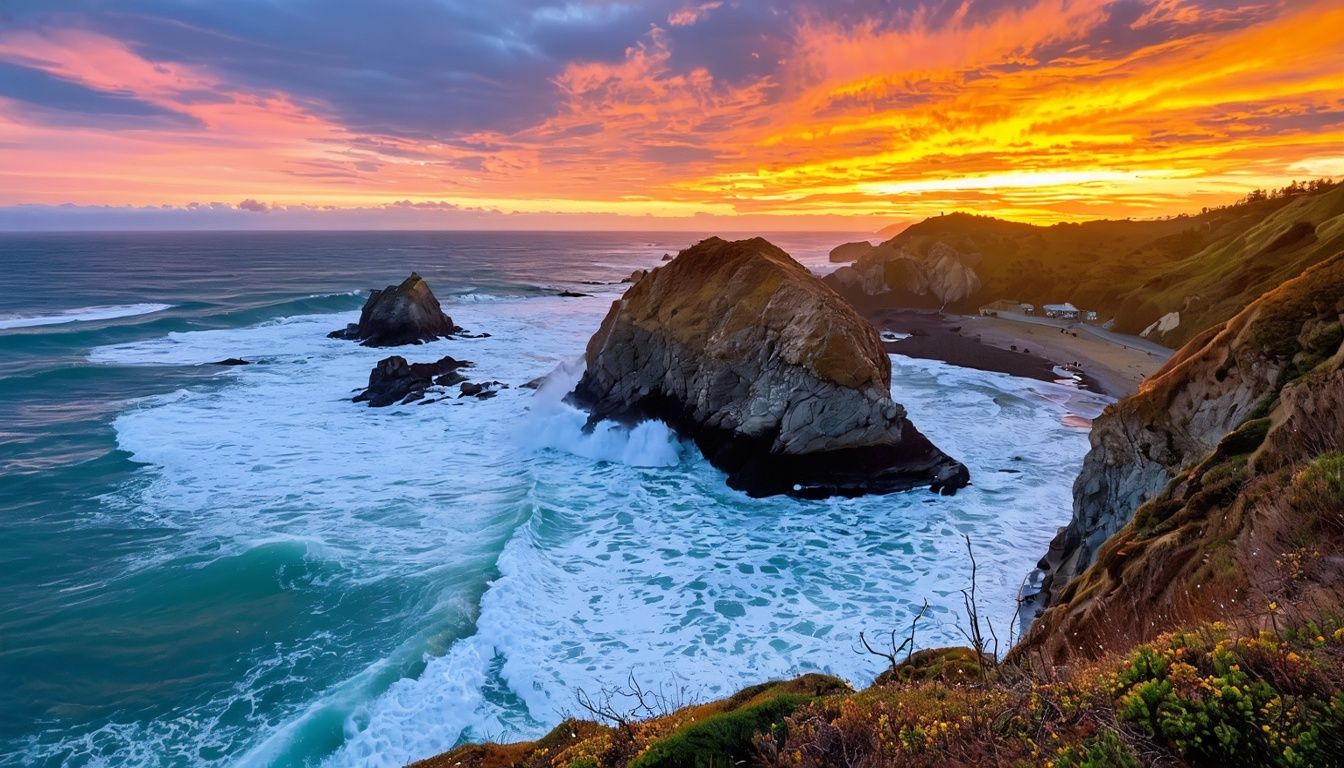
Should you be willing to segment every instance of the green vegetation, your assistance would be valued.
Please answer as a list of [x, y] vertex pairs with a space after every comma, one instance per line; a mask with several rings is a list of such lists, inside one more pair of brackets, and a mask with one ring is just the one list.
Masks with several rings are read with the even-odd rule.
[[964, 647], [926, 649], [915, 652], [907, 662], [898, 665], [895, 669], [881, 673], [876, 684], [884, 684], [897, 681], [904, 682], [936, 681], [955, 684], [969, 682], [980, 679], [982, 666], [977, 660], [975, 650]]
[[1292, 184], [1278, 191], [1253, 193], [1238, 204], [1194, 215], [1152, 220], [1096, 221], [1043, 227], [966, 214], [941, 216], [913, 225], [879, 247], [869, 259], [893, 255], [899, 250], [925, 256], [935, 244], [944, 243], [961, 253], [980, 257], [974, 268], [984, 284], [980, 292], [950, 309], [972, 313], [981, 305], [1004, 299], [1039, 304], [1068, 301], [1115, 321], [1116, 331], [1138, 333], [1167, 313], [1180, 312], [1180, 326], [1157, 340], [1176, 348], [1238, 312], [1257, 297], [1344, 248], [1344, 184], [1319, 180]]
[[730, 767], [753, 756], [753, 739], [760, 733], [766, 733], [782, 725], [785, 718], [811, 699], [797, 694], [783, 694], [755, 705], [714, 715], [704, 720], [688, 725], [653, 743], [638, 757], [629, 763], [630, 768], [714, 768], [718, 766]]
[[1065, 747], [1059, 752], [1053, 761], [1054, 768], [1140, 768], [1141, 763], [1130, 749], [1114, 731], [1106, 731], [1098, 735], [1085, 740], [1081, 744]]
[[1344, 532], [1344, 453], [1333, 452], [1320, 455], [1296, 476], [1289, 492], [1290, 503], [1300, 513], [1306, 513], [1308, 522], [1322, 524], [1331, 529], [1326, 531], [1311, 530], [1308, 535], [1331, 533], [1338, 535]]
[[1002, 765], [1108, 768], [1132, 768], [1157, 762], [1172, 765], [1332, 766], [1344, 762], [1344, 625], [1332, 619], [1246, 634], [1217, 623], [1163, 636], [1128, 653], [1078, 667], [1063, 679], [1044, 679], [1023, 666], [1000, 665], [991, 681], [955, 684], [913, 673], [855, 694], [833, 683], [816, 688], [819, 676], [750, 689], [725, 702], [692, 707], [633, 724], [626, 743], [619, 727], [562, 725], [566, 737], [581, 730], [584, 735], [561, 744], [552, 736], [519, 753], [516, 746], [463, 747], [424, 765], [475, 768], [511, 765], [560, 768], [763, 765], [772, 767]]
[[1222, 627], [1217, 631], [1175, 633], [1162, 648], [1143, 647], [1116, 676], [1113, 689], [1120, 721], [1136, 726], [1142, 735], [1163, 744], [1191, 764], [1211, 764], [1223, 760], [1262, 766], [1306, 767], [1328, 765], [1344, 754], [1344, 694], [1339, 687], [1339, 659], [1331, 654], [1312, 654], [1308, 649], [1326, 645], [1326, 636], [1302, 637], [1303, 633], [1263, 633], [1254, 638], [1233, 638]]

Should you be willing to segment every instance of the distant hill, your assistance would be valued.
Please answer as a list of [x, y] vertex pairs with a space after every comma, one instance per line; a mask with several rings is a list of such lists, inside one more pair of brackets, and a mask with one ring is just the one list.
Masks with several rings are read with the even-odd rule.
[[886, 226], [878, 230], [876, 234], [880, 236], [888, 239], [896, 236], [913, 225], [909, 223], [898, 223]]
[[[1154, 220], [1107, 220], [1039, 226], [961, 213], [931, 218], [909, 227], [873, 249], [852, 267], [842, 268], [826, 280], [858, 305], [942, 308], [971, 313], [984, 304], [1004, 299], [1036, 304], [1070, 302], [1083, 309], [1095, 310], [1120, 332], [1139, 333], [1166, 317], [1165, 332], [1154, 329], [1149, 336], [1170, 346], [1179, 346], [1207, 328], [1229, 318], [1259, 296], [1344, 247], [1344, 185], [1319, 182], [1304, 188], [1295, 185], [1274, 196], [1255, 194], [1242, 203], [1196, 215]], [[956, 286], [943, 287], [942, 275], [954, 275]], [[978, 288], [967, 295], [963, 287], [978, 282]]]

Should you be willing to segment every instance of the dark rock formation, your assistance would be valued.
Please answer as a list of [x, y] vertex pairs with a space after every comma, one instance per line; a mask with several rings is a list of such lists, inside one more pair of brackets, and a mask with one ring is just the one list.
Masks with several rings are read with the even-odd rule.
[[[1047, 608], [1045, 628], [1033, 632], [1095, 635], [1137, 621], [1138, 640], [1162, 630], [1165, 621], [1197, 619], [1202, 596], [1230, 602], [1228, 580], [1238, 580], [1238, 589], [1250, 589], [1256, 561], [1273, 562], [1271, 542], [1242, 547], [1257, 525], [1261, 534], [1281, 524], [1284, 511], [1259, 505], [1259, 501], [1283, 496], [1282, 487], [1294, 467], [1313, 460], [1315, 453], [1344, 443], [1344, 257], [1341, 253], [1255, 301], [1241, 313], [1190, 342], [1136, 394], [1109, 407], [1094, 423], [1090, 450], [1075, 485], [1073, 518], [1056, 538], [1041, 566], [1046, 575], [1038, 602]], [[1205, 619], [1220, 618], [1216, 606], [1206, 606]], [[1112, 607], [1106, 622], [1098, 611], [1104, 602]], [[1277, 490], [1250, 491], [1255, 482]], [[1214, 572], [1194, 573], [1213, 562]], [[1243, 554], [1247, 562], [1232, 567]], [[1191, 570], [1192, 579], [1177, 576]]]
[[591, 294], [567, 290], [563, 290], [555, 295], [562, 297], [569, 298], [590, 297]]
[[590, 409], [592, 422], [608, 417], [627, 421], [658, 417], [695, 441], [710, 461], [728, 473], [729, 485], [757, 496], [784, 493], [807, 498], [899, 491], [921, 486], [950, 495], [970, 480], [966, 468], [939, 450], [907, 420], [904, 408], [890, 399], [891, 369], [875, 330], [835, 293], [777, 247], [760, 238], [732, 243], [713, 237], [679, 254], [676, 259], [633, 285], [612, 308], [587, 347], [586, 368], [572, 398]]
[[855, 264], [840, 269], [826, 277], [826, 282], [847, 296], [856, 297], [883, 297], [905, 307], [940, 308], [968, 300], [981, 290], [981, 280], [975, 268], [980, 262], [979, 254], [965, 254], [942, 242], [935, 243], [923, 254], [888, 242], [872, 248], [859, 256]]
[[358, 323], [348, 325], [345, 329], [332, 332], [328, 337], [360, 341], [364, 346], [381, 347], [423, 343], [452, 335], [462, 330], [443, 312], [439, 303], [427, 284], [418, 274], [414, 272], [399, 285], [372, 291], [362, 310]]
[[368, 387], [354, 398], [354, 402], [368, 402], [370, 407], [382, 407], [397, 403], [405, 404], [423, 398], [427, 388], [433, 385], [450, 386], [462, 382], [465, 378], [458, 373], [459, 369], [473, 366], [471, 362], [457, 360], [448, 355], [433, 363], [409, 363], [402, 356], [391, 356], [380, 361], [370, 374]]
[[871, 251], [873, 247], [871, 243], [867, 241], [847, 242], [829, 251], [829, 261], [835, 263], [845, 263], [854, 262]]
[[213, 362], [212, 365], [227, 366], [242, 366], [252, 364], [248, 361], [240, 358], [228, 358]]
[[465, 382], [461, 384], [459, 391], [459, 398], [464, 397], [476, 397], [482, 400], [492, 398], [497, 395], [500, 390], [508, 388], [508, 385], [497, 381], [490, 381], [486, 382]]

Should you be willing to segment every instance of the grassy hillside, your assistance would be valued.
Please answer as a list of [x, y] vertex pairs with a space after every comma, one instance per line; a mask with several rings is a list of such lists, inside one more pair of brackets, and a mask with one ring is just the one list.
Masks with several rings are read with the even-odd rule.
[[[1342, 252], [1263, 296], [1236, 317], [1187, 345], [1135, 396], [1112, 408], [1141, 409], [1141, 423], [1159, 432], [1171, 418], [1169, 407], [1179, 383], [1213, 368], [1213, 379], [1234, 380], [1231, 366], [1281, 372], [1263, 400], [1248, 402], [1248, 415], [1207, 454], [1171, 479], [1163, 490], [1134, 511], [1132, 519], [1100, 547], [1093, 564], [1067, 584], [1056, 603], [1035, 622], [1023, 645], [1056, 664], [1093, 656], [1109, 648], [1123, 648], [1179, 626], [1210, 620], [1250, 620], [1265, 612], [1344, 612], [1344, 379], [1344, 256]], [[1205, 407], [1217, 407], [1205, 389]]]
[[[1215, 764], [1328, 768], [1344, 761], [1344, 626], [1329, 621], [1301, 623], [1247, 636], [1221, 624], [1203, 625], [1047, 678], [1023, 665], [966, 666], [967, 649], [949, 649], [904, 662], [886, 681], [859, 692], [821, 674], [755, 687], [721, 703], [685, 708], [630, 723], [569, 720], [535, 743], [469, 745], [418, 764], [415, 768], [729, 768], [740, 765], [797, 768], [907, 766], [1023, 766], [1136, 768], [1145, 765], [1196, 766]], [[951, 656], [958, 663], [939, 665], [941, 656]]]
[[[858, 268], [877, 268], [901, 252], [924, 256], [938, 243], [949, 245], [972, 260], [984, 286], [977, 294], [948, 308], [969, 312], [993, 300], [1008, 299], [1038, 304], [1068, 301], [1115, 321], [1117, 330], [1135, 334], [1171, 311], [1182, 313], [1179, 327], [1157, 340], [1176, 347], [1236, 313], [1253, 299], [1344, 247], [1344, 185], [1335, 184], [1313, 191], [1257, 199], [1194, 216], [1145, 221], [1099, 221], [1043, 227], [957, 213], [929, 219], [902, 231], [859, 262]], [[890, 287], [901, 280], [898, 272], [887, 281]]]

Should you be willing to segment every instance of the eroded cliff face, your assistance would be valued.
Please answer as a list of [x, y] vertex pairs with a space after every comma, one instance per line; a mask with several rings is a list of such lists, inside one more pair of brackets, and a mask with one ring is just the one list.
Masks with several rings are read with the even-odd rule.
[[1073, 517], [1051, 548], [1057, 558], [1050, 564], [1047, 591], [1055, 595], [1091, 563], [1098, 548], [1132, 518], [1135, 509], [1162, 490], [1175, 474], [1203, 458], [1220, 440], [1248, 417], [1274, 390], [1290, 360], [1268, 353], [1254, 342], [1254, 315], [1247, 313], [1214, 329], [1181, 350], [1133, 396], [1110, 406], [1094, 423], [1090, 438], [1091, 448], [1075, 483]]
[[711, 238], [685, 251], [632, 286], [615, 304], [588, 345], [586, 370], [573, 395], [597, 419], [659, 418], [696, 440], [708, 459], [729, 474], [729, 484], [757, 495], [784, 493], [810, 497], [896, 491], [924, 485], [949, 494], [968, 482], [967, 469], [938, 450], [907, 420], [904, 408], [890, 398], [891, 366], [874, 329], [845, 301], [777, 247], [760, 238], [734, 242]]
[[[1023, 646], [1046, 650], [1057, 660], [1073, 654], [1095, 655], [1103, 648], [1127, 647], [1182, 623], [1226, 618], [1259, 599], [1268, 600], [1282, 584], [1266, 564], [1291, 554], [1304, 531], [1325, 526], [1320, 535], [1344, 535], [1344, 496], [1335, 510], [1295, 493], [1301, 472], [1344, 448], [1344, 329], [1344, 257], [1342, 253], [1256, 300], [1240, 314], [1189, 343], [1135, 395], [1110, 407], [1094, 424], [1092, 446], [1076, 484], [1073, 519], [1055, 540], [1045, 561], [1044, 614], [1035, 623]], [[1340, 557], [1314, 558], [1323, 570], [1311, 584], [1336, 596], [1329, 604], [1340, 606]]]
[[980, 291], [982, 283], [975, 269], [980, 260], [979, 255], [962, 253], [947, 243], [938, 242], [930, 246], [927, 253], [922, 254], [888, 243], [873, 247], [852, 266], [843, 268], [828, 276], [827, 281], [852, 297], [861, 296], [882, 297], [899, 301], [904, 306], [939, 308], [969, 299]]

